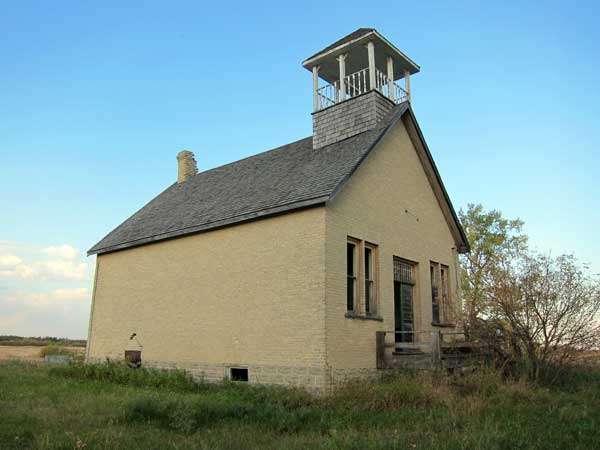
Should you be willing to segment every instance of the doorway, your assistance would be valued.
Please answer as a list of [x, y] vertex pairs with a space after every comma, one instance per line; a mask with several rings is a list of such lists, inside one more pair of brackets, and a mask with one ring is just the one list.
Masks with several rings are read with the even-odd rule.
[[395, 342], [414, 342], [414, 309], [413, 305], [414, 289], [414, 265], [394, 256], [394, 303], [395, 335]]

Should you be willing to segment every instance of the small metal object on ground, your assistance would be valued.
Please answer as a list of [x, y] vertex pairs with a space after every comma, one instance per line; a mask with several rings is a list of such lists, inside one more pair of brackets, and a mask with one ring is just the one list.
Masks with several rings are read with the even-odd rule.
[[65, 355], [45, 355], [44, 359], [46, 363], [65, 364], [70, 364], [72, 360], [71, 356]]

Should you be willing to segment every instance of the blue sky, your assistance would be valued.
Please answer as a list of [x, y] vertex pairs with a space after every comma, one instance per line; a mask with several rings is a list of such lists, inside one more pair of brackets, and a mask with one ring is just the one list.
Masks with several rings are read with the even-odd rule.
[[86, 337], [94, 259], [84, 257], [85, 250], [176, 179], [176, 153], [183, 148], [194, 151], [201, 171], [311, 135], [311, 74], [299, 65], [303, 59], [358, 27], [374, 27], [422, 67], [412, 79], [413, 107], [456, 209], [472, 201], [524, 220], [533, 246], [542, 251], [573, 253], [600, 273], [600, 245], [594, 231], [600, 226], [599, 194], [600, 144], [600, 8], [596, 2], [393, 2], [388, 5], [346, 1], [340, 2], [159, 2], [21, 1], [2, 4], [0, 52], [0, 206], [0, 333]]

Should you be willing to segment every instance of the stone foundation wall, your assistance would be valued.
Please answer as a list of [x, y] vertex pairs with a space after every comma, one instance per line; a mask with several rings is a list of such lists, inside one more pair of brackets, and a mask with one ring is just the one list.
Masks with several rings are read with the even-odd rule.
[[[271, 385], [291, 387], [300, 387], [316, 393], [321, 393], [347, 382], [359, 379], [369, 380], [374, 379], [382, 375], [384, 371], [368, 368], [337, 369], [333, 368], [280, 366], [264, 365], [249, 365], [243, 366], [227, 363], [217, 364], [182, 362], [144, 360], [142, 352], [142, 366], [148, 368], [165, 369], [170, 370], [177, 369], [187, 371], [195, 378], [210, 382], [218, 382], [229, 379], [229, 368], [234, 367], [248, 368], [249, 382], [254, 384]], [[107, 360], [89, 358], [88, 363], [103, 363]], [[123, 359], [121, 358], [114, 358], [115, 361]]]
[[[315, 367], [302, 367], [267, 365], [238, 365], [230, 363], [216, 364], [197, 362], [180, 362], [144, 360], [142, 352], [142, 366], [147, 368], [184, 370], [190, 373], [193, 377], [209, 382], [217, 382], [229, 379], [229, 369], [233, 367], [238, 368], [248, 368], [249, 382], [255, 384], [301, 387], [313, 391], [320, 392], [330, 387], [331, 383], [331, 369]], [[89, 363], [103, 363], [107, 360], [95, 359], [88, 359]], [[123, 359], [121, 358], [114, 358], [115, 361]]]

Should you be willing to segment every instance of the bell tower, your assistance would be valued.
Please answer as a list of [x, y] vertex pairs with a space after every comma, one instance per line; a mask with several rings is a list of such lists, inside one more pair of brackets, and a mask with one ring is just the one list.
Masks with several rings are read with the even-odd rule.
[[[305, 60], [301, 65], [313, 73], [313, 147], [319, 148], [371, 129], [383, 118], [396, 103], [411, 102], [410, 75], [419, 72], [420, 67], [404, 54], [374, 29], [370, 28], [360, 28]], [[404, 78], [404, 86], [396, 82]]]

